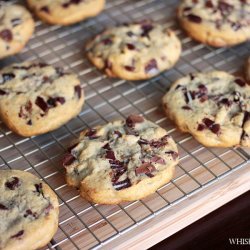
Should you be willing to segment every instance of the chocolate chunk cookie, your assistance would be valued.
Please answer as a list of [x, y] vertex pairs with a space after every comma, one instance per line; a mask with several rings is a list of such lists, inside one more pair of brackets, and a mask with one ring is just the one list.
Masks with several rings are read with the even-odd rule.
[[86, 47], [88, 57], [93, 64], [99, 69], [103, 70], [110, 76], [130, 80], [139, 80], [151, 78], [159, 73], [172, 67], [178, 61], [181, 51], [181, 44], [174, 32], [162, 25], [146, 21], [144, 22], [132, 24], [111, 28], [96, 36]]
[[224, 72], [215, 71], [215, 72], [191, 74], [185, 77], [180, 79], [172, 85], [168, 93], [163, 98], [164, 107], [170, 119], [174, 120], [180, 130], [191, 133], [199, 142], [206, 146], [213, 147], [218, 147], [243, 146], [250, 147], [250, 87], [243, 79]]
[[22, 50], [22, 49], [26, 44], [32, 35], [34, 30], [34, 22], [29, 12], [23, 7], [15, 4], [11, 5], [0, 2], [0, 59], [17, 53]]
[[0, 116], [9, 128], [18, 134], [24, 136], [29, 136], [41, 134], [56, 129], [77, 115], [81, 110], [84, 100], [83, 91], [81, 88], [79, 80], [76, 75], [64, 72], [61, 68], [54, 67], [43, 63], [29, 62], [16, 64], [6, 67], [0, 71]]
[[166, 130], [138, 115], [131, 115], [125, 120], [120, 120], [109, 123], [105, 125], [83, 131], [79, 139], [78, 143], [69, 148], [68, 153], [65, 155], [63, 163], [66, 170], [66, 178], [68, 185], [80, 188], [80, 195], [89, 201], [104, 204], [116, 204], [125, 201], [131, 201], [142, 198], [154, 192], [160, 187], [165, 184], [172, 178], [175, 166], [178, 162], [178, 153], [176, 145], [172, 138], [167, 134]]
[[90, 17], [95, 16], [100, 13], [103, 9], [105, 4], [105, 0], [52, 0], [54, 1], [48, 0], [27, 0], [27, 2], [30, 7], [36, 14], [40, 18], [44, 21], [51, 24], [68, 25], [78, 22]]
[[230, 46], [244, 42], [250, 39], [250, 0], [183, 0], [178, 9], [178, 16], [183, 28], [187, 31], [190, 36], [199, 41], [216, 47]]
[[44, 183], [35, 176], [27, 172], [16, 170], [0, 170], [0, 216], [1, 220], [0, 227], [0, 249], [9, 250], [26, 250], [37, 249], [47, 244], [51, 239], [57, 230], [58, 224], [59, 205], [58, 202], [57, 197], [53, 191]]

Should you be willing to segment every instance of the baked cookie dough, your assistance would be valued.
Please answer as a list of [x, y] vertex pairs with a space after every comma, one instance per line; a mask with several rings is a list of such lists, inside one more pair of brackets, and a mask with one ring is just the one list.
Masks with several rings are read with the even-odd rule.
[[58, 202], [57, 197], [50, 187], [41, 181], [35, 176], [27, 172], [16, 170], [0, 170], [0, 216], [1, 220], [0, 227], [0, 249], [9, 250], [33, 250], [45, 246], [52, 238], [57, 230], [58, 224], [59, 205]]
[[14, 64], [6, 67], [0, 70], [0, 116], [1, 118], [11, 130], [22, 136], [31, 136], [45, 133], [50, 131], [56, 129], [67, 122], [78, 114], [81, 110], [84, 101], [83, 90], [81, 89], [80, 82], [75, 74], [65, 72], [60, 68], [51, 66], [44, 63], [30, 62], [24, 62], [26, 63]]
[[11, 5], [1, 2], [0, 3], [0, 59], [17, 53], [21, 51], [28, 41], [32, 35], [34, 30], [34, 22], [32, 18], [30, 13], [24, 7], [15, 4]]
[[105, 0], [52, 0], [54, 1], [48, 0], [26, 0], [29, 6], [35, 13], [39, 18], [46, 22], [51, 24], [68, 25], [76, 23], [88, 18], [98, 15], [104, 8], [105, 4]]
[[203, 43], [217, 47], [232, 46], [247, 41], [250, 37], [250, 1], [248, 0], [183, 0], [178, 9], [178, 17], [182, 26], [192, 38]]
[[180, 79], [173, 84], [168, 92], [163, 98], [163, 102], [164, 108], [169, 118], [173, 120], [181, 131], [191, 133], [197, 141], [208, 147], [220, 147], [243, 146], [250, 147], [250, 87], [242, 78], [234, 76], [224, 72], [216, 71], [207, 73], [198, 73], [192, 74]]
[[146, 196], [153, 193], [160, 187], [170, 181], [173, 176], [175, 166], [178, 162], [178, 152], [177, 147], [173, 139], [168, 135], [166, 130], [138, 115], [131, 115], [125, 120], [120, 120], [109, 123], [105, 125], [86, 130], [81, 133], [78, 143], [69, 148], [67, 156], [65, 155], [63, 163], [66, 170], [66, 180], [68, 185], [79, 188], [81, 196], [91, 202], [102, 204], [116, 204], [125, 201], [131, 201], [141, 199]]
[[102, 33], [98, 35], [91, 41], [86, 46], [87, 55], [90, 61], [100, 70], [104, 70], [107, 75], [111, 77], [116, 77], [128, 80], [138, 80], [149, 79], [174, 66], [180, 56], [181, 50], [181, 44], [174, 32], [166, 28], [166, 26], [146, 21], [139, 23], [124, 25], [108, 29]]

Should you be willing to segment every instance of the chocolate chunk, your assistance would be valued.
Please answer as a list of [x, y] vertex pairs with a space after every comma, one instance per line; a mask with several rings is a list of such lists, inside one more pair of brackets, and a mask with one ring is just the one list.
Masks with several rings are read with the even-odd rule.
[[40, 184], [36, 184], [34, 185], [36, 190], [34, 191], [36, 192], [40, 195], [41, 194], [44, 198], [43, 188], [42, 183], [38, 183]]
[[32, 105], [31, 101], [28, 101], [26, 104], [21, 106], [20, 109], [18, 116], [21, 118], [26, 119], [29, 117], [32, 111]]
[[113, 186], [117, 191], [127, 188], [131, 186], [131, 182], [129, 178], [126, 178], [125, 180], [118, 182], [117, 181], [114, 185], [113, 183]]
[[11, 190], [15, 190], [17, 188], [21, 185], [20, 181], [18, 177], [12, 177], [13, 180], [9, 181], [8, 180], [5, 184], [5, 187]]
[[116, 160], [115, 155], [113, 150], [107, 150], [106, 153], [105, 158], [108, 159], [115, 160], [115, 158]]
[[36, 218], [38, 217], [37, 213], [36, 212], [32, 212], [32, 210], [31, 209], [27, 209], [24, 215], [25, 218], [29, 216]]
[[202, 131], [206, 128], [204, 124], [198, 124], [197, 130], [200, 131]]
[[212, 120], [208, 118], [205, 118], [202, 120], [203, 122], [208, 128], [214, 124], [214, 120], [213, 122]]
[[129, 50], [135, 50], [136, 47], [134, 47], [136, 46], [130, 43], [126, 44], [126, 45]]
[[8, 210], [8, 208], [4, 205], [0, 203], [0, 210]]
[[30, 120], [29, 120], [26, 122], [28, 123], [26, 124], [31, 126], [32, 125], [32, 121]]
[[136, 67], [132, 66], [125, 65], [124, 67], [127, 71], [134, 72], [135, 68]]
[[128, 31], [126, 34], [130, 37], [134, 36], [134, 33], [132, 31]]
[[146, 65], [145, 68], [145, 72], [148, 74], [154, 74], [158, 73], [158, 69], [157, 62], [155, 59], [151, 59]]
[[107, 45], [112, 45], [113, 43], [112, 39], [110, 38], [105, 38], [107, 39], [103, 39], [101, 42], [102, 44]]
[[166, 154], [170, 154], [172, 156], [173, 160], [176, 160], [179, 156], [180, 155], [176, 152], [171, 150], [172, 151], [165, 152]]
[[76, 85], [74, 88], [74, 90], [78, 97], [80, 99], [82, 95], [82, 90], [80, 85]]
[[143, 37], [149, 37], [149, 34], [152, 29], [153, 29], [153, 25], [149, 23], [144, 23], [142, 24], [141, 25], [142, 32], [141, 35]]
[[211, 0], [207, 0], [205, 4], [206, 7], [209, 8], [213, 8], [214, 7], [212, 1]]
[[114, 133], [115, 134], [116, 134], [118, 138], [122, 137], [122, 135], [120, 131], [115, 130]]
[[13, 79], [14, 77], [15, 79], [15, 74], [11, 73], [4, 73], [2, 74], [3, 82], [0, 83], [1, 84], [6, 83], [4, 82], [9, 81]]
[[164, 159], [160, 157], [155, 155], [156, 156], [154, 156], [150, 159], [150, 163], [151, 162], [162, 164], [165, 164], [166, 163]]
[[237, 79], [236, 79], [233, 81], [241, 87], [244, 87], [246, 84], [247, 83], [243, 80], [239, 78]]
[[0, 95], [6, 95], [9, 94], [5, 91], [1, 89], [0, 90]]
[[250, 120], [250, 112], [246, 111], [245, 110], [242, 124], [242, 128], [243, 128], [246, 122]]
[[140, 123], [144, 122], [144, 118], [141, 116], [132, 114], [132, 115], [129, 116], [126, 120], [126, 125], [131, 128], [134, 128], [136, 123]]
[[214, 124], [209, 128], [213, 133], [218, 134], [220, 130], [220, 125], [218, 124]]
[[40, 8], [40, 11], [47, 12], [45, 13], [50, 13], [50, 11], [48, 7], [49, 6], [44, 6]]
[[24, 234], [24, 230], [19, 231], [17, 234], [11, 236], [10, 238], [18, 238], [20, 237]]
[[189, 14], [188, 16], [187, 14], [187, 19], [188, 17], [189, 21], [197, 23], [201, 23], [202, 22], [202, 18], [198, 16], [193, 14]]
[[153, 140], [149, 143], [151, 147], [158, 148], [162, 147], [166, 145], [167, 145], [169, 136], [167, 135], [164, 136], [158, 140], [156, 141]]
[[11, 19], [12, 27], [15, 27], [21, 24], [22, 22], [23, 21], [19, 18], [13, 18], [15, 19]]
[[54, 98], [50, 97], [47, 101], [47, 103], [49, 106], [50, 107], [56, 107], [58, 103], [63, 104], [65, 103], [65, 98], [63, 97], [52, 97]]
[[74, 156], [70, 153], [68, 153], [64, 156], [63, 161], [63, 165], [64, 167], [67, 166], [71, 165], [76, 159], [75, 156]]
[[219, 103], [223, 105], [225, 105], [229, 107], [232, 105], [232, 100], [231, 102], [228, 98], [224, 98], [220, 100]]
[[136, 176], [137, 175], [149, 173], [156, 171], [156, 170], [155, 166], [149, 163], [143, 163], [143, 164], [135, 169]]
[[192, 108], [190, 106], [186, 105], [181, 107], [183, 108], [181, 109], [188, 110], [192, 110]]
[[43, 98], [39, 96], [38, 96], [35, 101], [35, 104], [46, 113], [49, 109], [49, 108], [47, 104]]
[[1, 31], [0, 32], [0, 38], [3, 38], [1, 39], [7, 42], [11, 42], [13, 40], [13, 36], [11, 31], [9, 29], [5, 29]]

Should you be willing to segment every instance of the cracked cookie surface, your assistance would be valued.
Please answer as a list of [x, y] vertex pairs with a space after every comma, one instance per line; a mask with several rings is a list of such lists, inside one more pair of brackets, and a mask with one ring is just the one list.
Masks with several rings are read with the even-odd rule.
[[32, 35], [34, 30], [34, 22], [31, 15], [28, 10], [21, 6], [15, 4], [11, 5], [0, 2], [0, 59], [17, 53], [21, 51], [28, 41]]
[[52, 0], [54, 1], [48, 0], [27, 0], [27, 2], [30, 7], [36, 14], [40, 18], [44, 21], [51, 24], [68, 25], [79, 22], [87, 18], [98, 15], [103, 9], [105, 5], [105, 0]]
[[244, 79], [221, 71], [215, 71], [207, 73], [194, 73], [180, 79], [173, 84], [168, 92], [163, 98], [163, 104], [166, 112], [170, 119], [174, 121], [180, 130], [191, 133], [199, 142], [206, 146], [215, 147], [245, 146], [250, 148], [250, 86], [246, 83]]
[[116, 204], [125, 201], [131, 201], [142, 198], [153, 193], [160, 187], [168, 182], [173, 177], [174, 169], [179, 160], [177, 147], [173, 139], [168, 135], [166, 130], [138, 115], [131, 115], [125, 120], [119, 120], [107, 124], [83, 131], [77, 143], [68, 149], [68, 154], [65, 155], [63, 163], [66, 170], [66, 180], [68, 185], [80, 188], [80, 195], [89, 201], [104, 204]]
[[248, 0], [183, 0], [178, 9], [178, 17], [183, 27], [191, 37], [201, 42], [217, 47], [231, 46], [237, 44], [247, 41], [250, 37], [250, 1]]
[[30, 136], [45, 133], [50, 131], [56, 129], [67, 122], [78, 114], [81, 110], [84, 101], [83, 90], [81, 89], [80, 82], [75, 74], [65, 72], [60, 68], [51, 66], [44, 63], [30, 62], [24, 62], [26, 63], [13, 64], [0, 70], [0, 115], [2, 119], [11, 130], [22, 136]]
[[58, 203], [57, 197], [53, 191], [44, 183], [35, 176], [27, 172], [16, 170], [0, 170], [0, 216], [1, 220], [0, 227], [0, 249], [11, 250], [19, 249], [22, 250], [30, 250], [42, 247], [48, 243], [56, 232], [58, 225], [59, 204]]
[[91, 41], [86, 46], [87, 55], [91, 62], [99, 69], [105, 71], [105, 73], [112, 77], [117, 77], [128, 80], [136, 80], [149, 79], [170, 68], [176, 63], [180, 56], [181, 50], [181, 44], [174, 32], [166, 28], [166, 26], [147, 21], [145, 21], [140, 23], [128, 24], [108, 29], [102, 33], [98, 35]]

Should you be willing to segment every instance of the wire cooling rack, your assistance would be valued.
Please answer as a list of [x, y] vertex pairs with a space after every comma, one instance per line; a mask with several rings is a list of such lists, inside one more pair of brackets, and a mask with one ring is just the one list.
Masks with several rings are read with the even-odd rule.
[[[16, 62], [28, 60], [41, 60], [77, 73], [85, 90], [86, 98], [86, 103], [81, 113], [67, 124], [55, 131], [44, 135], [28, 138], [19, 137], [7, 129], [4, 124], [0, 122], [0, 169], [16, 169], [28, 171], [38, 176], [50, 186], [58, 195], [60, 203], [60, 217], [59, 228], [51, 243], [43, 249], [80, 249], [99, 248], [127, 233], [147, 221], [156, 219], [159, 214], [178, 203], [182, 202], [193, 194], [205, 189], [208, 185], [212, 185], [228, 175], [241, 168], [249, 167], [250, 151], [232, 148], [220, 149], [203, 147], [188, 134], [180, 133], [165, 116], [161, 106], [161, 99], [172, 82], [186, 74], [197, 71], [206, 71], [217, 69], [235, 73], [241, 67], [250, 51], [250, 44], [246, 43], [232, 48], [221, 48], [215, 49], [191, 40], [180, 28], [175, 18], [175, 11], [178, 1], [174, 0], [146, 0], [142, 1], [124, 0], [107, 0], [106, 10], [99, 16], [69, 27], [50, 26], [36, 20], [36, 31], [28, 45], [19, 55], [0, 61], [0, 67]], [[178, 144], [181, 159], [176, 171], [174, 179], [169, 183], [161, 188], [154, 194], [142, 200], [113, 206], [91, 204], [80, 197], [78, 191], [66, 186], [61, 161], [65, 150], [72, 140], [77, 137], [82, 129], [104, 123], [119, 118], [123, 118], [132, 113], [139, 113], [168, 130]], [[107, 27], [127, 22], [144, 19], [151, 19], [160, 23], [165, 23], [174, 30], [182, 42], [183, 50], [181, 58], [175, 67], [150, 80], [134, 82], [108, 78], [89, 63], [84, 54], [84, 44], [92, 37]]]

